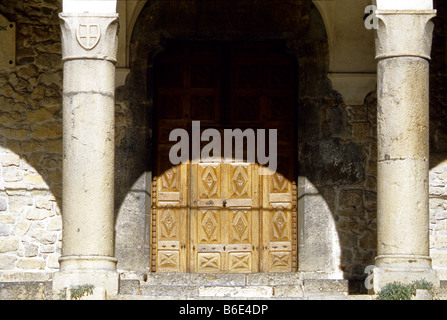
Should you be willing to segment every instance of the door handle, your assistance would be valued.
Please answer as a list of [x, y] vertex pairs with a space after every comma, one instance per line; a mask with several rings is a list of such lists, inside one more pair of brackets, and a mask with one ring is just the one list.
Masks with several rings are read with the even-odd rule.
[[222, 203], [222, 204], [225, 209], [227, 202], [227, 201], [225, 198]]

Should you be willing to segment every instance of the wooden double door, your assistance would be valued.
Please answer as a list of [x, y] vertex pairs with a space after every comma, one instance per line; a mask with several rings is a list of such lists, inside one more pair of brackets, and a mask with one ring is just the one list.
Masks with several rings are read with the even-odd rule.
[[[176, 42], [170, 44], [165, 54], [161, 55], [156, 64], [156, 92], [155, 101], [158, 112], [156, 118], [156, 174], [153, 181], [152, 192], [151, 267], [154, 272], [236, 273], [241, 272], [289, 272], [296, 269], [297, 259], [297, 219], [296, 215], [295, 150], [294, 118], [296, 85], [295, 75], [296, 67], [293, 58], [287, 55], [282, 43], [227, 43]], [[262, 175], [262, 166], [239, 159], [223, 161], [198, 159], [173, 166], [169, 160], [169, 150], [175, 142], [169, 141], [169, 132], [180, 127], [190, 132], [192, 120], [201, 120], [201, 129], [214, 128], [219, 130], [240, 128], [265, 129], [277, 129], [277, 171], [270, 175]]]

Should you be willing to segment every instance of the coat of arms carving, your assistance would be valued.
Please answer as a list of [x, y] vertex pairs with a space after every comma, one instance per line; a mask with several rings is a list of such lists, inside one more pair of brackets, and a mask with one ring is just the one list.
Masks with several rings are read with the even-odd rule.
[[76, 37], [79, 43], [84, 49], [89, 50], [93, 49], [98, 43], [100, 39], [101, 35], [101, 33], [100, 28], [98, 24], [79, 24], [77, 29], [76, 32]]

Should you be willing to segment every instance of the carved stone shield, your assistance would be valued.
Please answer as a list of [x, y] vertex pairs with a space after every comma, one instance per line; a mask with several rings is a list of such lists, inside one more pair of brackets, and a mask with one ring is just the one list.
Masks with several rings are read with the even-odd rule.
[[98, 24], [79, 24], [77, 29], [76, 32], [76, 37], [79, 43], [84, 49], [89, 50], [93, 49], [98, 43], [100, 39], [101, 35], [101, 33], [100, 28]]

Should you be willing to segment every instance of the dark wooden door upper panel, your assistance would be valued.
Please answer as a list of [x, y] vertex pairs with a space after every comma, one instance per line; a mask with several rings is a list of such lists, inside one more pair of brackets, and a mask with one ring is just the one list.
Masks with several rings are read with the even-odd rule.
[[[192, 120], [200, 120], [202, 128], [231, 129], [237, 128], [278, 129], [278, 148], [282, 154], [292, 154], [295, 147], [296, 99], [297, 83], [296, 77], [297, 69], [295, 58], [287, 54], [284, 42], [209, 42], [175, 41], [168, 43], [166, 50], [156, 59], [156, 93], [155, 98], [157, 126], [156, 137], [158, 142], [157, 153], [165, 152], [172, 143], [168, 141], [169, 132], [175, 128], [190, 129]], [[295, 167], [289, 163], [283, 167]]]

